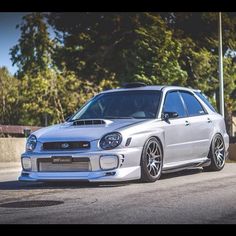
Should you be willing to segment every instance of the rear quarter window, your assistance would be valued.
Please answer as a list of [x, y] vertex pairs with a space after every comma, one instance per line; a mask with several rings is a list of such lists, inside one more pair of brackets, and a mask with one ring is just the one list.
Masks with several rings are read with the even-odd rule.
[[214, 108], [203, 93], [199, 92], [195, 92], [195, 93], [197, 96], [198, 97], [210, 108], [213, 112], [216, 112], [215, 108]]

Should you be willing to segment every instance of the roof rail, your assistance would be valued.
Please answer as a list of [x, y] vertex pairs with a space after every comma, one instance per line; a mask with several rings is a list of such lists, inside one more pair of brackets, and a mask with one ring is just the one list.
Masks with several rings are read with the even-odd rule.
[[130, 88], [141, 87], [148, 86], [144, 83], [140, 82], [130, 82], [132, 83], [127, 83], [123, 84], [123, 86], [121, 87], [126, 88]]

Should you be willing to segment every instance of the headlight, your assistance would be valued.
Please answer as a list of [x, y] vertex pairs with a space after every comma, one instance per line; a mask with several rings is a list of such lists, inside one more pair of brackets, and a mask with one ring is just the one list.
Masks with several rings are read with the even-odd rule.
[[26, 151], [33, 151], [35, 148], [37, 143], [37, 139], [35, 135], [31, 135], [28, 139], [26, 145]]
[[101, 138], [100, 143], [99, 143], [101, 148], [105, 150], [109, 150], [114, 148], [118, 146], [119, 146], [122, 141], [122, 136], [121, 134], [117, 132], [112, 132], [114, 133], [110, 133], [105, 135]]

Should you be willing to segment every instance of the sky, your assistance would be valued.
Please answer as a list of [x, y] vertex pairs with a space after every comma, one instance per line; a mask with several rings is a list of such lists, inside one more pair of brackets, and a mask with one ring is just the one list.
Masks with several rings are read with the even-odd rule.
[[22, 18], [28, 12], [0, 12], [0, 67], [5, 66], [6, 66], [11, 73], [12, 74], [16, 73], [17, 68], [15, 65], [13, 68], [9, 53], [11, 48], [15, 45], [16, 45], [18, 40], [20, 36], [20, 30], [16, 29], [16, 25], [20, 23]]
[[[16, 29], [16, 25], [21, 23], [22, 21], [22, 17], [25, 15], [31, 13], [29, 12], [0, 12], [0, 67], [5, 66], [6, 66], [12, 75], [17, 71], [17, 67], [16, 66], [12, 66], [12, 64], [9, 53], [10, 53], [10, 48], [17, 44], [18, 40], [20, 37], [20, 28]], [[49, 32], [51, 37], [54, 37], [55, 35], [51, 27], [49, 27]]]

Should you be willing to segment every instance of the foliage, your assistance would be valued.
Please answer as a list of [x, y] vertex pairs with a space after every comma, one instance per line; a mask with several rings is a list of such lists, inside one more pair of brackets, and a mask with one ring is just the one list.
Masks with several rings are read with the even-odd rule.
[[18, 107], [19, 101], [19, 81], [9, 73], [6, 67], [1, 67], [0, 70], [0, 124], [14, 124], [17, 122], [19, 115], [19, 111]]
[[77, 14], [59, 13], [53, 13], [48, 17], [50, 22], [57, 32], [57, 40], [64, 43], [57, 48], [55, 56], [55, 60], [59, 68], [64, 65], [67, 70], [72, 70], [84, 80], [99, 82], [103, 79], [114, 82], [118, 80], [118, 84], [130, 81], [142, 81], [148, 84], [169, 83], [183, 83], [186, 79], [186, 73], [179, 67], [178, 58], [181, 50], [181, 46], [172, 36], [172, 32], [168, 30], [164, 22], [160, 16], [147, 13], [81, 13]]
[[[188, 74], [188, 78], [187, 85], [200, 89], [208, 95], [215, 106], [219, 107], [219, 103], [217, 103], [219, 96], [218, 62], [218, 13], [210, 13], [212, 12], [204, 13], [196, 12], [192, 13], [162, 13], [163, 18], [172, 30], [175, 38], [182, 42], [183, 48], [180, 59], [181, 59], [181, 66]], [[225, 103], [226, 123], [229, 134], [231, 130], [231, 119], [232, 113], [236, 108], [236, 102], [234, 98], [234, 95], [236, 91], [236, 73], [235, 68], [236, 64], [236, 56], [235, 52], [236, 48], [236, 13], [226, 13], [222, 13], [223, 44], [224, 66], [224, 81]]]
[[[196, 12], [174, 13], [91, 13], [87, 12], [77, 13], [64, 13], [30, 13], [23, 17], [23, 22], [19, 25], [21, 32], [21, 36], [17, 44], [11, 49], [12, 62], [18, 66], [17, 80], [12, 78], [15, 82], [13, 87], [9, 87], [3, 90], [11, 91], [9, 96], [14, 97], [15, 101], [9, 104], [9, 114], [13, 114], [17, 114], [18, 123], [25, 124], [44, 125], [46, 115], [50, 124], [62, 121], [70, 114], [76, 111], [86, 100], [102, 90], [117, 87], [125, 82], [140, 81], [149, 84], [161, 84], [187, 86], [200, 89], [209, 96], [214, 105], [218, 105], [215, 98], [218, 98], [219, 85], [218, 78], [218, 14], [209, 12], [205, 13]], [[222, 13], [223, 34], [224, 70], [226, 113], [226, 120], [230, 122], [230, 117], [236, 109], [235, 95], [236, 91], [236, 72], [235, 68], [236, 54], [236, 13]], [[51, 38], [49, 32], [49, 27], [53, 28], [56, 37]], [[17, 108], [14, 113], [13, 109], [17, 103]], [[19, 90], [15, 89], [19, 85]]]
[[43, 73], [40, 73], [33, 77], [28, 75], [23, 76], [21, 80], [22, 104], [21, 108], [23, 112], [20, 122], [21, 124], [27, 123], [31, 125], [35, 124], [38, 125], [44, 125], [46, 116], [50, 125], [64, 120], [66, 114], [73, 112], [76, 105], [78, 101], [78, 95], [77, 91], [80, 85], [78, 81], [75, 76], [71, 75], [64, 76], [52, 70], [48, 70]]
[[23, 16], [23, 20], [21, 24], [16, 26], [16, 28], [20, 28], [21, 32], [21, 36], [18, 42], [18, 44], [13, 47], [10, 51], [11, 57], [13, 64], [18, 66], [18, 78], [22, 77], [25, 74], [29, 74], [36, 75], [38, 72], [46, 70], [51, 64], [51, 54], [53, 50], [53, 42], [50, 38], [47, 28], [48, 28], [42, 13], [34, 13]]

